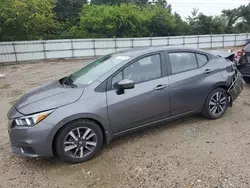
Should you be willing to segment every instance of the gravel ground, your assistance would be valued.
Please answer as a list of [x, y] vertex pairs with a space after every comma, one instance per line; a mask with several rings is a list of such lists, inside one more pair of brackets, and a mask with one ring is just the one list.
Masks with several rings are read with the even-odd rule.
[[228, 188], [233, 187], [247, 188], [250, 187], [250, 112], [250, 86], [246, 84], [244, 90], [241, 95], [227, 112], [223, 118], [214, 121], [208, 120], [198, 116], [191, 117], [163, 125], [147, 129], [139, 133], [134, 133], [120, 138], [113, 141], [108, 145], [104, 146], [103, 151], [95, 158], [85, 163], [74, 165], [65, 164], [56, 159], [34, 159], [24, 158], [12, 155], [7, 132], [7, 112], [11, 106], [18, 98], [28, 91], [40, 85], [62, 77], [69, 74], [73, 71], [77, 70], [87, 64], [89, 60], [67, 60], [35, 64], [13, 65], [5, 67], [0, 67], [0, 73], [8, 73], [4, 79], [0, 77], [0, 175], [0, 187], [65, 187], [69, 188], [74, 187], [120, 187], [182, 187], [192, 188], [197, 187]]

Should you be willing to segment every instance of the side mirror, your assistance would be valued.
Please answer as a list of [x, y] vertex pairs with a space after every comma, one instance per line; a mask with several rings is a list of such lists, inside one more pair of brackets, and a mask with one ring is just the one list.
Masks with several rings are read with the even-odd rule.
[[114, 87], [121, 90], [129, 89], [133, 89], [135, 86], [135, 85], [134, 81], [127, 79], [123, 79], [125, 80], [122, 80], [115, 84]]

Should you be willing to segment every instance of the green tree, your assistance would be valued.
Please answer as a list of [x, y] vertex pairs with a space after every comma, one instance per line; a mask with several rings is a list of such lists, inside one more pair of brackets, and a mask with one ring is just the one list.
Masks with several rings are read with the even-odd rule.
[[[236, 30], [239, 31], [243, 32], [247, 30], [244, 29], [250, 28], [246, 25], [250, 24], [250, 3], [247, 5], [243, 5], [237, 8], [225, 10], [222, 11], [222, 16], [224, 16], [227, 20], [227, 32], [230, 33], [231, 33]], [[237, 28], [238, 27], [240, 28]], [[244, 30], [241, 30], [242, 29]]]
[[247, 24], [250, 24], [250, 3], [246, 6], [245, 6], [241, 12], [242, 16], [244, 20]]
[[230, 33], [232, 32], [232, 28], [235, 23], [241, 16], [241, 9], [242, 7], [238, 8], [226, 10], [223, 10], [222, 13], [223, 16], [226, 17], [227, 21], [227, 32]]
[[119, 6], [95, 5], [89, 5], [85, 6], [84, 10], [82, 10], [81, 17], [80, 26], [84, 32], [88, 33], [88, 36], [93, 37], [124, 37], [135, 36], [138, 30], [140, 30], [141, 26], [138, 7], [132, 4], [122, 4]]
[[148, 4], [149, 0], [91, 0], [91, 4], [100, 5], [118, 5], [126, 3], [131, 3], [139, 5], [143, 5]]
[[81, 17], [80, 26], [84, 32], [84, 33], [88, 33], [88, 36], [95, 37], [138, 37], [155, 36], [159, 36], [174, 35], [175, 21], [174, 17], [169, 10], [159, 5], [155, 5], [147, 6], [140, 7], [133, 4], [122, 4], [120, 5], [111, 6], [103, 5], [91, 5], [87, 6], [82, 10]]
[[58, 0], [56, 1], [56, 5], [54, 9], [54, 10], [56, 13], [57, 19], [60, 21], [66, 22], [70, 22], [73, 24], [75, 24], [79, 19], [79, 14], [84, 4], [86, 4], [89, 2], [86, 0]]
[[241, 12], [241, 18], [242, 18], [241, 22], [237, 23], [235, 27], [236, 28], [238, 29], [238, 32], [249, 32], [250, 30], [250, 2], [248, 5], [243, 7], [240, 12]]
[[214, 17], [212, 16], [207, 16], [203, 14], [198, 12], [198, 9], [194, 9], [192, 12], [192, 16], [190, 16], [187, 18], [190, 29], [190, 33], [193, 34], [211, 34], [211, 33], [215, 34], [224, 33], [226, 29], [226, 21], [223, 17], [219, 16]]
[[167, 1], [168, 0], [153, 0], [149, 2], [149, 4], [162, 6], [163, 8], [167, 8], [171, 11], [172, 10], [171, 5], [172, 4], [168, 4]]
[[212, 25], [212, 29], [211, 33], [219, 34], [223, 34], [226, 33], [226, 27], [227, 29], [226, 21], [225, 17], [221, 16], [215, 16], [214, 18], [213, 16]]
[[188, 16], [187, 20], [189, 25], [191, 26], [195, 25], [197, 15], [198, 15], [199, 10], [196, 8], [194, 8], [191, 13], [191, 16]]
[[183, 35], [190, 34], [190, 27], [187, 22], [183, 20], [179, 14], [175, 12], [174, 14], [176, 25], [174, 29], [174, 35]]
[[236, 24], [234, 25], [236, 26], [232, 27], [232, 33], [238, 33], [249, 32], [250, 30], [250, 24], [244, 22], [240, 22]]
[[0, 10], [0, 41], [15, 40], [54, 39], [70, 38], [109, 37], [141, 37], [156, 36], [179, 35], [189, 34], [234, 33], [250, 31], [250, 4], [230, 10], [224, 10], [221, 16], [207, 16], [199, 12], [198, 9], [194, 9], [191, 15], [184, 21], [178, 13], [172, 13], [171, 5], [165, 0], [92, 0], [90, 4], [85, 0], [0, 0], [1, 5]]
[[54, 15], [53, 10], [55, 1], [53, 0], [0, 0], [0, 23], [1, 21], [0, 30], [0, 40], [26, 40], [41, 39], [51, 34], [56, 24], [57, 24], [54, 19]]
[[129, 3], [133, 3], [137, 5], [145, 5], [149, 3], [149, 0], [130, 0]]
[[148, 11], [143, 15], [148, 15], [147, 18], [146, 23], [147, 29], [151, 37], [152, 36], [162, 36], [173, 35], [174, 33], [174, 29], [176, 25], [174, 16], [173, 15], [169, 10], [165, 8], [160, 5], [154, 5], [156, 6], [152, 6], [146, 9]]

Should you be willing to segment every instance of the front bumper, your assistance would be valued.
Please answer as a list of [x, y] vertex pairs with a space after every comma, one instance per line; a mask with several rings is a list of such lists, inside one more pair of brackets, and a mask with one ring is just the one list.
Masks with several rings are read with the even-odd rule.
[[231, 98], [231, 102], [233, 102], [240, 94], [243, 90], [243, 88], [244, 82], [241, 74], [236, 68], [235, 73], [235, 75], [234, 75], [232, 83], [228, 90], [228, 92]]
[[45, 120], [32, 127], [23, 127], [13, 126], [13, 120], [10, 120], [9, 123], [9, 129], [8, 129], [12, 151], [15, 154], [27, 157], [34, 157], [32, 158], [41, 157], [53, 157], [52, 142], [54, 141], [49, 137], [49, 133], [52, 131], [53, 125], [45, 121]]

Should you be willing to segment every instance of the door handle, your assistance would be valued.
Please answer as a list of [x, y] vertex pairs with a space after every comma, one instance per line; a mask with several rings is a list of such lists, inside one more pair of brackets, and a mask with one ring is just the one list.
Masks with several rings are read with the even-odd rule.
[[157, 90], [161, 90], [167, 87], [165, 86], [167, 85], [159, 85], [153, 89]]
[[204, 72], [204, 74], [210, 74], [212, 71], [213, 73], [213, 69], [206, 69]]

